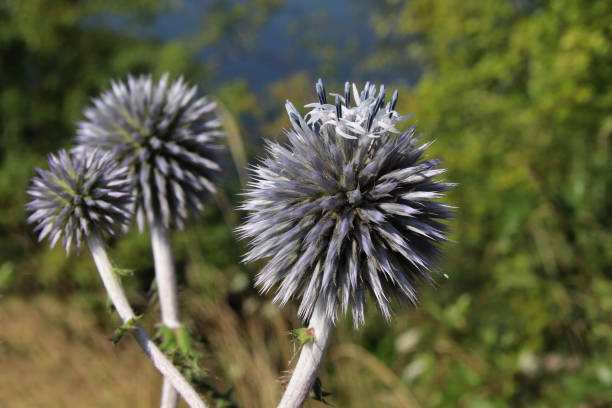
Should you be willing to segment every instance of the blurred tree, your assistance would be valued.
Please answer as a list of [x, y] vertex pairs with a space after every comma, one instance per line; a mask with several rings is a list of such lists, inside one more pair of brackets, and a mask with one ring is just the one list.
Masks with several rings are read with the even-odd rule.
[[612, 167], [609, 160], [612, 129], [612, 3], [606, 0], [519, 1], [412, 0], [408, 2], [390, 1], [378, 6], [373, 20], [382, 49], [370, 59], [410, 68], [417, 61], [425, 70], [406, 103], [415, 109], [421, 131], [437, 140], [434, 155], [447, 158], [448, 178], [461, 184], [450, 200], [459, 207], [455, 232], [456, 244], [449, 248], [445, 269], [452, 277], [433, 298], [425, 298], [423, 309], [433, 317], [428, 330], [440, 342], [452, 341], [486, 359], [488, 368], [480, 370], [457, 362], [429, 366], [429, 375], [419, 387], [429, 403], [453, 406], [479, 400], [482, 406], [531, 406], [545, 400], [556, 406], [601, 406], [612, 401], [610, 373], [612, 338], [610, 322], [612, 287], [612, 224], [608, 214], [612, 204]]
[[[96, 21], [105, 18], [135, 15], [145, 19], [165, 7], [162, 1], [152, 0], [126, 3], [119, 1], [99, 1], [79, 2], [59, 0], [1, 0], [0, 5], [0, 58], [2, 65], [0, 72], [0, 201], [4, 214], [0, 222], [0, 262], [10, 262], [19, 271], [12, 283], [12, 288], [31, 289], [63, 281], [71, 286], [69, 277], [79, 273], [58, 273], [75, 260], [49, 259], [34, 254], [47, 251], [34, 245], [32, 236], [25, 227], [23, 205], [26, 201], [25, 190], [35, 165], [42, 165], [44, 156], [61, 146], [66, 148], [73, 136], [76, 121], [80, 119], [82, 107], [87, 103], [89, 97], [108, 85], [110, 79], [131, 73], [169, 71], [175, 75], [180, 73], [201, 79], [202, 69], [198, 67], [190, 53], [178, 42], [160, 43], [157, 39], [138, 36], [128, 28], [120, 32]], [[94, 274], [90, 274], [93, 285], [97, 285]], [[42, 270], [47, 273], [46, 279], [37, 271]]]
[[[214, 62], [197, 60], [203, 49], [217, 47], [221, 42], [239, 43], [247, 40], [261, 25], [270, 11], [281, 6], [278, 1], [263, 0], [256, 5], [257, 13], [248, 13], [249, 6], [244, 0], [227, 4], [215, 1], [202, 5], [166, 0], [142, 0], [135, 2], [109, 1], [31, 0], [0, 0], [0, 153], [0, 201], [5, 215], [0, 220], [0, 266], [5, 273], [0, 290], [33, 291], [40, 289], [68, 290], [76, 284], [97, 288], [96, 277], [87, 265], [81, 268], [79, 259], [55, 257], [45, 246], [36, 246], [29, 228], [25, 226], [24, 204], [26, 200], [25, 190], [36, 165], [43, 165], [45, 155], [60, 147], [68, 147], [73, 137], [76, 121], [81, 119], [81, 111], [91, 97], [107, 87], [110, 80], [132, 74], [152, 72], [156, 76], [168, 71], [173, 76], [183, 75], [199, 85], [203, 82], [209, 92], [220, 87], [222, 99], [232, 103], [227, 106], [230, 113], [238, 117], [250, 109], [245, 102], [254, 100], [247, 84], [238, 80], [211, 87]], [[194, 8], [206, 24], [176, 33], [155, 28], [160, 15], [176, 13], [186, 6]], [[147, 242], [134, 235], [123, 244], [134, 267], [150, 267]], [[214, 16], [226, 16], [218, 20]]]

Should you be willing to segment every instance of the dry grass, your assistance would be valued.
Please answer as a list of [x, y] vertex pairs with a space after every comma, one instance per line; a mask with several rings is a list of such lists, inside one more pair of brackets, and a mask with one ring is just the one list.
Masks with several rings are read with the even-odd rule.
[[159, 376], [132, 338], [127, 338], [115, 346], [107, 339], [113, 334], [103, 330], [97, 325], [94, 317], [85, 313], [79, 307], [72, 307], [53, 298], [43, 296], [27, 300], [16, 298], [3, 299], [0, 304], [0, 408], [63, 407], [149, 407], [157, 405], [161, 381]]
[[280, 398], [280, 387], [277, 381], [278, 373], [274, 363], [274, 358], [270, 354], [270, 344], [265, 344], [266, 335], [263, 327], [250, 321], [241, 321], [234, 311], [226, 305], [214, 305], [201, 300], [190, 303], [189, 308], [200, 317], [199, 322], [205, 333], [211, 355], [215, 357], [217, 364], [234, 388], [233, 396], [238, 405], [245, 408], [274, 407]]
[[[332, 360], [337, 370], [349, 374], [340, 376], [335, 380], [345, 390], [361, 390], [361, 392], [348, 396], [351, 400], [350, 407], [366, 407], [371, 406], [372, 401], [379, 401], [378, 406], [402, 408], [420, 408], [419, 403], [404, 385], [400, 378], [377, 358], [362, 347], [352, 344], [343, 344], [330, 351], [328, 358]], [[373, 380], [382, 383], [382, 387], [373, 383]]]
[[[108, 340], [113, 331], [101, 327], [96, 317], [79, 306], [47, 296], [39, 296], [28, 300], [12, 297], [0, 301], [0, 408], [61, 407], [157, 407], [161, 379], [132, 338], [127, 336], [116, 347]], [[183, 307], [189, 311], [191, 329], [206, 339], [204, 363], [211, 374], [208, 380], [220, 391], [232, 389], [231, 399], [242, 408], [264, 408], [277, 406], [282, 390], [280, 379], [295, 351], [288, 335], [291, 323], [276, 307], [264, 301], [259, 301], [244, 315], [240, 315], [226, 303], [219, 303], [191, 294], [183, 298]], [[376, 406], [394, 408], [419, 407], [417, 403], [396, 374], [363, 348], [348, 344], [336, 344], [330, 350], [321, 373], [325, 389], [334, 393], [328, 399], [334, 406], [356, 408]], [[304, 407], [321, 408], [327, 406], [311, 399]]]

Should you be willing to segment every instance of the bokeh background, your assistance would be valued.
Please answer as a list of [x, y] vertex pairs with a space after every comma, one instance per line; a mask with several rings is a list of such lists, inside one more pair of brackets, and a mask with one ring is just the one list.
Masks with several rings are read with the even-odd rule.
[[[108, 340], [120, 321], [107, 311], [105, 294], [88, 253], [71, 254], [39, 244], [24, 218], [25, 191], [36, 166], [45, 166], [46, 154], [70, 145], [83, 107], [113, 79], [136, 73], [181, 75], [220, 100], [228, 136], [223, 187], [200, 221], [172, 237], [180, 283], [183, 315], [208, 371], [199, 387], [216, 406], [273, 407], [281, 394], [281, 377], [296, 349], [287, 332], [301, 325], [292, 306], [280, 310], [252, 288], [253, 277], [261, 265], [245, 266], [238, 262], [245, 246], [232, 231], [244, 215], [235, 210], [246, 178], [245, 166], [262, 153], [262, 138], [281, 138], [288, 123], [283, 107], [287, 97], [300, 106], [316, 99], [313, 83], [321, 75], [330, 91], [341, 89], [344, 80], [381, 83], [400, 90], [399, 112], [414, 113], [423, 140], [435, 140], [429, 155], [444, 158], [448, 180], [461, 183], [445, 201], [458, 207], [456, 220], [451, 221], [453, 244], [446, 247], [438, 287], [424, 287], [418, 309], [397, 309], [391, 324], [384, 323], [372, 306], [365, 327], [355, 332], [349, 317], [340, 321], [321, 372], [323, 388], [333, 394], [325, 398], [335, 407], [612, 407], [612, 166], [610, 162], [612, 126], [612, 3], [608, 0], [388, 0], [384, 1], [218, 0], [0, 0], [0, 407], [148, 407], [157, 405], [161, 380], [130, 337], [115, 346]], [[137, 272], [124, 280], [131, 300], [152, 333], [159, 319], [148, 234], [131, 233], [110, 245], [114, 263]], [[323, 407], [322, 402], [310, 401], [308, 407]]]

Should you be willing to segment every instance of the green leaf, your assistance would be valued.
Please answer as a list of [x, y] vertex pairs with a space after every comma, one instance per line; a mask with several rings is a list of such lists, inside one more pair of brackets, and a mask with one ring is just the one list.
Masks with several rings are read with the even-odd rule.
[[111, 314], [116, 310], [113, 303], [112, 304], [112, 300], [107, 296], [106, 298], [105, 307], [107, 311], [108, 314]]
[[115, 330], [114, 335], [113, 335], [110, 340], [114, 343], [112, 344], [117, 344], [121, 339], [125, 333], [136, 328], [137, 327], [136, 322], [143, 316], [137, 316], [135, 317], [130, 319], [121, 326]]
[[174, 353], [177, 347], [177, 343], [175, 334], [173, 330], [166, 326], [162, 324], [155, 336], [161, 339], [160, 349], [165, 353], [170, 353], [168, 354]]
[[133, 269], [119, 268], [112, 268], [112, 272], [121, 277], [129, 276], [133, 276], [134, 275], [134, 271]]
[[192, 339], [184, 325], [176, 331], [176, 341], [181, 354], [186, 357], [193, 355], [194, 343], [193, 339]]
[[296, 340], [302, 345], [315, 340], [315, 337], [314, 328], [299, 328], [291, 331], [291, 333]]

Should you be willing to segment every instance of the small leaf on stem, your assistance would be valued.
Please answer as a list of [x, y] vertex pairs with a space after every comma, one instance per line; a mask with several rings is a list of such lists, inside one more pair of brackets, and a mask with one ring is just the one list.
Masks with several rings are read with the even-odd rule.
[[299, 328], [291, 331], [292, 336], [302, 345], [315, 340], [315, 337], [314, 328]]
[[106, 298], [105, 307], [107, 311], [108, 314], [111, 314], [116, 311], [115, 307], [110, 297], [108, 295]]
[[190, 357], [194, 355], [194, 342], [183, 324], [176, 332], [176, 340], [180, 351], [184, 357]]
[[114, 335], [113, 335], [110, 340], [114, 343], [112, 344], [117, 344], [121, 339], [125, 333], [136, 328], [136, 322], [143, 316], [141, 315], [135, 317], [130, 319], [121, 326], [115, 330]]
[[175, 335], [172, 329], [162, 324], [159, 328], [158, 332], [156, 334], [157, 338], [161, 339], [160, 349], [167, 354], [174, 354], [177, 347], [177, 343]]
[[129, 276], [133, 276], [134, 275], [134, 271], [133, 269], [119, 268], [114, 268], [113, 267], [112, 272], [121, 277]]

